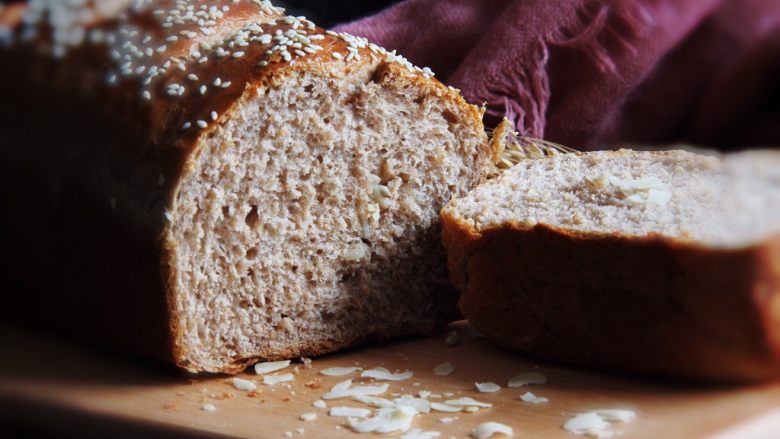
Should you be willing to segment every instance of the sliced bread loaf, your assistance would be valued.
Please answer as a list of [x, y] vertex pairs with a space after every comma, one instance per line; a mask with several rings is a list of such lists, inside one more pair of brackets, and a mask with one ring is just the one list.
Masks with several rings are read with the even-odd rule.
[[443, 211], [444, 235], [452, 281], [463, 292], [459, 306], [472, 323], [499, 344], [540, 357], [607, 369], [698, 379], [755, 380], [780, 375], [780, 183], [776, 170], [780, 160], [777, 153], [752, 153], [720, 158], [679, 151], [645, 152], [623, 151], [560, 155], [544, 159], [522, 161], [496, 179], [451, 202]]
[[265, 0], [147, 0], [143, 1], [34, 2], [4, 10], [0, 62], [4, 67], [4, 133], [15, 138], [0, 145], [5, 208], [3, 269], [22, 285], [33, 285], [37, 303], [32, 307], [30, 295], [8, 294], [5, 309], [130, 350], [162, 356], [191, 371], [238, 372], [251, 362], [321, 354], [364, 341], [430, 331], [457, 316], [456, 294], [447, 281], [445, 255], [440, 242], [439, 210], [454, 195], [463, 195], [489, 175], [495, 155], [482, 128], [481, 111], [419, 67], [363, 39], [320, 29], [304, 18], [288, 16]]

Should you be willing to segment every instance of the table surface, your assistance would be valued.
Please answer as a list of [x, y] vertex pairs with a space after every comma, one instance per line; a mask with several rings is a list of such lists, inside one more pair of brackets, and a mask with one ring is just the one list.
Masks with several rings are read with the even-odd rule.
[[[251, 369], [239, 376], [257, 382], [257, 392], [238, 391], [227, 376], [191, 376], [161, 365], [99, 351], [41, 333], [26, 331], [14, 326], [2, 326], [0, 336], [0, 410], [20, 422], [34, 423], [43, 419], [53, 429], [65, 429], [74, 437], [105, 434], [111, 428], [112, 435], [171, 434], [249, 438], [318, 437], [361, 437], [344, 426], [345, 418], [327, 416], [330, 406], [366, 407], [358, 402], [346, 400], [328, 401], [328, 409], [313, 408], [312, 403], [337, 383], [350, 378], [357, 382], [371, 381], [355, 375], [340, 377], [327, 377], [318, 372], [327, 367], [356, 365], [366, 369], [382, 366], [390, 370], [413, 370], [413, 378], [391, 383], [385, 398], [427, 390], [437, 394], [449, 393], [492, 403], [494, 407], [474, 413], [432, 413], [419, 415], [411, 427], [441, 432], [441, 438], [465, 438], [481, 422], [496, 421], [513, 427], [515, 438], [573, 438], [561, 425], [576, 414], [599, 408], [623, 408], [636, 411], [638, 418], [627, 424], [614, 424], [613, 430], [628, 438], [678, 438], [713, 437], [722, 438], [770, 437], [780, 430], [780, 383], [748, 387], [705, 387], [634, 379], [540, 363], [496, 348], [462, 321], [449, 328], [458, 332], [460, 342], [455, 346], [445, 346], [446, 331], [431, 337], [409, 339], [364, 347], [312, 360], [310, 369], [299, 363], [277, 373], [292, 372], [295, 377], [293, 382], [268, 386]], [[549, 382], [515, 389], [505, 388], [510, 377], [529, 370], [545, 373]], [[455, 366], [455, 372], [447, 378], [433, 375], [433, 367], [448, 360]], [[526, 390], [549, 399], [548, 403], [534, 405], [518, 399]], [[478, 393], [474, 382], [495, 382], [503, 387], [496, 393]], [[299, 415], [310, 412], [318, 414], [316, 421], [302, 422]], [[447, 416], [459, 418], [448, 425], [438, 421]], [[202, 411], [203, 404], [214, 404], [216, 412]]]

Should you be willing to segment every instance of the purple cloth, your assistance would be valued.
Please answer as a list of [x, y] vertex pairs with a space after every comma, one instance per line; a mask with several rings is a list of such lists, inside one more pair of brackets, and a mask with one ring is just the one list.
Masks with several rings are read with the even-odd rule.
[[725, 147], [742, 144], [780, 143], [780, 0], [407, 0], [373, 16], [337, 28], [361, 36], [407, 56], [414, 63], [431, 67], [442, 81], [461, 89], [465, 97], [473, 103], [487, 103], [487, 124], [493, 124], [506, 115], [520, 132], [588, 150], [617, 142], [655, 142], [690, 141]]

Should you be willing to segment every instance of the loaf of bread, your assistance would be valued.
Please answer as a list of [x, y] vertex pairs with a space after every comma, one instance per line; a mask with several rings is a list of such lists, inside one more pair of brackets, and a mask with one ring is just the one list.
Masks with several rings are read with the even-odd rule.
[[452, 280], [461, 291], [460, 308], [467, 318], [496, 343], [537, 357], [610, 370], [698, 380], [749, 381], [780, 376], [780, 173], [780, 153], [745, 153], [728, 157], [711, 157], [680, 151], [648, 152], [620, 151], [561, 155], [522, 162], [463, 197], [453, 200], [442, 212], [444, 241]]
[[323, 354], [365, 341], [428, 332], [457, 317], [456, 292], [448, 284], [438, 213], [443, 205], [486, 179], [497, 157], [484, 132], [479, 109], [402, 57], [358, 37], [322, 30], [303, 17], [288, 16], [265, 0], [230, 0], [37, 1], [5, 8], [0, 15], [0, 63], [3, 67], [1, 156], [3, 273], [17, 285], [3, 297], [5, 312], [89, 337], [105, 345], [165, 358], [188, 370], [233, 373], [254, 362]]

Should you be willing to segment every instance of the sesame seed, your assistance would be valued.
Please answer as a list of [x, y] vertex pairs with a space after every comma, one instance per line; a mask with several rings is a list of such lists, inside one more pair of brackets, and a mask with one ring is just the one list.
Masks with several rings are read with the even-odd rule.
[[211, 111], [210, 115], [213, 121], [216, 121], [218, 117], [218, 115], [215, 111]]
[[182, 126], [182, 130], [189, 130], [187, 129], [191, 128], [191, 124], [188, 120], [188, 122], [185, 122]]
[[[238, 4], [242, 0], [216, 1], [173, 0], [161, 3], [167, 7], [156, 7], [157, 2], [150, 0], [135, 0], [127, 11], [116, 15], [117, 26], [114, 30], [94, 29], [90, 25], [96, 1], [74, 0], [59, 2], [35, 0], [34, 14], [24, 18], [26, 26], [20, 31], [19, 41], [24, 42], [39, 37], [38, 24], [58, 15], [63, 4], [69, 28], [51, 22], [53, 29], [49, 46], [51, 55], [57, 57], [65, 56], [69, 50], [79, 45], [107, 45], [105, 55], [113, 63], [104, 80], [109, 84], [115, 84], [121, 76], [134, 77], [142, 87], [137, 91], [144, 100], [152, 100], [151, 87], [156, 77], [168, 74], [173, 65], [191, 82], [201, 81], [193, 65], [208, 63], [211, 52], [218, 58], [229, 57], [238, 59], [246, 56], [252, 44], [263, 44], [267, 59], [257, 61], [258, 67], [267, 67], [269, 63], [282, 61], [292, 63], [295, 59], [322, 51], [323, 47], [314, 43], [326, 40], [326, 35], [346, 42], [346, 52], [331, 52], [332, 59], [359, 60], [368, 53], [375, 62], [381, 59], [398, 64], [413, 72], [429, 77], [434, 75], [430, 69], [417, 67], [395, 51], [390, 52], [369, 42], [365, 38], [332, 31], [318, 31], [313, 23], [302, 16], [282, 16], [284, 10], [271, 5], [268, 0], [250, 0], [267, 21], [261, 27], [257, 21], [244, 23], [227, 35], [222, 35], [223, 22], [237, 18], [224, 18], [230, 7], [222, 3]], [[159, 59], [159, 65], [154, 55], [168, 52], [168, 45], [189, 38], [195, 46], [185, 55]], [[155, 19], [166, 31], [161, 34], [151, 32], [146, 26], [135, 22], [136, 14], [152, 13]], [[162, 91], [171, 97], [184, 96], [187, 88], [178, 84], [168, 84]], [[231, 86], [231, 82], [216, 78], [212, 86], [225, 89]], [[207, 94], [209, 83], [194, 85], [202, 96]], [[4, 44], [3, 35], [0, 28], [0, 45]], [[363, 47], [371, 50], [361, 54]], [[280, 29], [270, 29], [281, 24]]]
[[206, 121], [202, 120], [198, 120], [197, 123], [198, 127], [202, 129], [206, 128], [208, 125]]

